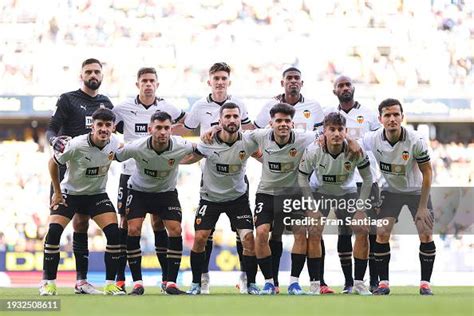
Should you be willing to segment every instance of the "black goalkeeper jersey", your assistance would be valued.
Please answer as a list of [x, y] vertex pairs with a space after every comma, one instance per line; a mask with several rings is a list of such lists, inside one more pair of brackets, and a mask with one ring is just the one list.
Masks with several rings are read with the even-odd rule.
[[57, 102], [55, 111], [50, 120], [47, 131], [47, 138], [50, 143], [53, 137], [64, 135], [73, 137], [91, 132], [92, 120], [92, 115], [94, 111], [101, 107], [112, 109], [113, 105], [108, 97], [100, 94], [94, 97], [90, 96], [81, 90], [79, 88], [78, 90], [65, 93], [60, 96]]

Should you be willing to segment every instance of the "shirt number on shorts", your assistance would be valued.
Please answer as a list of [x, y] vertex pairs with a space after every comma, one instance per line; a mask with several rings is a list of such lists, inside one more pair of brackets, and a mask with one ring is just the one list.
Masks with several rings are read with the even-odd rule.
[[262, 212], [264, 203], [262, 202], [258, 202], [260, 203], [257, 203], [255, 211], [256, 214], [258, 214]]
[[133, 198], [133, 195], [131, 194], [127, 196], [126, 204], [127, 208], [131, 203]]
[[202, 205], [200, 209], [198, 211], [196, 215], [196, 217], [201, 216], [201, 217], [205, 216], [205, 213], [207, 209], [207, 205]]

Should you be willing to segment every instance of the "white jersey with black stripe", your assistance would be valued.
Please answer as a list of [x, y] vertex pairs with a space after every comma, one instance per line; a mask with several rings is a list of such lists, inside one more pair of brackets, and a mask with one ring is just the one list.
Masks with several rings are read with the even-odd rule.
[[[193, 129], [200, 128], [200, 135], [204, 134], [208, 130], [214, 125], [217, 125], [219, 121], [219, 114], [221, 105], [212, 100], [211, 95], [210, 95], [196, 101], [192, 106], [190, 111], [187, 115], [184, 122], [185, 127], [189, 129]], [[229, 95], [223, 104], [230, 102], [235, 103], [239, 107], [240, 111], [241, 120], [241, 124], [246, 124], [250, 123], [247, 107], [245, 105], [240, 99], [233, 97]]]
[[429, 149], [427, 143], [423, 137], [414, 131], [410, 131], [402, 127], [402, 131], [399, 139], [395, 144], [391, 144], [387, 139], [383, 128], [374, 132], [366, 133], [363, 138], [362, 142], [364, 149], [372, 151], [382, 174], [386, 182], [382, 188], [386, 190], [395, 193], [421, 194], [422, 176], [417, 164], [430, 163]]
[[169, 147], [164, 151], [159, 153], [154, 150], [152, 146], [152, 138], [151, 136], [138, 139], [126, 145], [116, 153], [116, 160], [121, 161], [132, 159], [136, 162], [137, 167], [131, 176], [128, 182], [128, 188], [143, 192], [151, 192], [155, 193], [173, 191], [176, 187], [178, 176], [178, 169], [179, 163], [184, 156], [193, 152], [193, 147], [192, 143], [179, 136], [172, 135], [170, 138]]
[[108, 177], [108, 171], [115, 154], [120, 146], [120, 141], [117, 135], [111, 135], [110, 141], [102, 148], [97, 147], [91, 140], [91, 134], [85, 134], [73, 138], [66, 146], [62, 154], [58, 153], [53, 154], [54, 160], [59, 164], [68, 166], [64, 178], [60, 184], [62, 192], [71, 195], [94, 195], [106, 192], [106, 185]]
[[257, 193], [262, 193], [272, 195], [280, 195], [288, 192], [288, 188], [297, 189], [297, 183], [298, 167], [302, 156], [306, 147], [310, 145], [315, 139], [315, 132], [296, 130], [292, 130], [289, 142], [283, 146], [277, 144], [274, 138], [273, 129], [260, 129], [246, 132], [250, 137], [258, 146], [262, 152], [262, 173], [260, 182], [258, 186]]
[[301, 161], [299, 168], [300, 172], [308, 176], [313, 173], [317, 178], [318, 185], [315, 191], [319, 193], [337, 196], [341, 196], [347, 194], [357, 192], [357, 187], [355, 179], [355, 169], [361, 169], [369, 167], [370, 164], [368, 156], [364, 153], [357, 161], [349, 161], [344, 153], [345, 147], [342, 152], [335, 156], [326, 151], [318, 145], [312, 144], [306, 149]]
[[[320, 104], [316, 101], [307, 99], [300, 95], [300, 99], [296, 104], [292, 105], [295, 110], [295, 115], [293, 119], [295, 129], [300, 129], [310, 131], [317, 129], [321, 126], [324, 118], [324, 113]], [[269, 123], [271, 119], [270, 114], [270, 109], [275, 105], [286, 101], [284, 94], [281, 94], [268, 101], [262, 108], [254, 121], [254, 125], [258, 128], [265, 128]]]
[[224, 143], [217, 135], [211, 145], [200, 143], [197, 147], [197, 152], [207, 158], [203, 164], [202, 169], [203, 173], [200, 193], [202, 199], [213, 202], [223, 202], [235, 200], [246, 193], [247, 189], [247, 184], [245, 181], [245, 176], [247, 160], [258, 148], [254, 141], [249, 140], [249, 136], [239, 133], [238, 140], [231, 144]]
[[[124, 141], [127, 143], [148, 135], [148, 127], [152, 114], [158, 111], [167, 112], [171, 117], [173, 122], [179, 121], [185, 114], [183, 111], [165, 101], [164, 99], [157, 97], [152, 105], [148, 106], [143, 105], [137, 97], [129, 99], [114, 107], [113, 110], [116, 116], [116, 124], [123, 122], [123, 129]], [[135, 164], [133, 160], [129, 160], [122, 163], [122, 174], [131, 175], [135, 169]]]

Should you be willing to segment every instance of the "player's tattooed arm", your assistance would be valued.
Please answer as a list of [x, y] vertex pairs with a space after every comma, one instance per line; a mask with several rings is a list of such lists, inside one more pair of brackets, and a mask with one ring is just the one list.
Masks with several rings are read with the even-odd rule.
[[53, 209], [57, 208], [57, 205], [62, 204], [66, 205], [65, 204], [65, 200], [63, 199], [60, 187], [59, 172], [58, 166], [56, 162], [51, 157], [48, 163], [48, 167], [52, 183], [53, 189], [53, 194], [51, 200], [50, 208]]
[[417, 212], [415, 216], [415, 219], [418, 230], [422, 229], [422, 232], [431, 233], [433, 228], [434, 220], [432, 214], [428, 208], [428, 202], [432, 181], [432, 169], [431, 162], [427, 161], [418, 165], [423, 177], [421, 191], [421, 195]]

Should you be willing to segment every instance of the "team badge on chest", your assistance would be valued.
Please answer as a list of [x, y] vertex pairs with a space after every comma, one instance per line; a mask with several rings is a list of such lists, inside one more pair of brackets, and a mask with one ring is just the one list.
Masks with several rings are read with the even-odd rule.
[[346, 171], [350, 171], [352, 167], [351, 163], [348, 161], [347, 160], [344, 164], [344, 167]]
[[168, 162], [169, 167], [173, 167], [175, 163], [175, 159], [169, 159]]
[[403, 151], [402, 155], [402, 159], [406, 161], [409, 159], [409, 152], [407, 151]]
[[309, 119], [311, 116], [311, 112], [309, 110], [305, 110], [304, 109], [303, 114], [306, 119]]
[[242, 151], [239, 152], [239, 156], [240, 160], [244, 160], [245, 156], [246, 156], [246, 152], [242, 150]]
[[296, 148], [291, 148], [289, 152], [289, 156], [294, 158], [295, 156], [296, 158], [297, 152]]
[[359, 124], [362, 124], [364, 121], [364, 117], [362, 115], [358, 115], [356, 119]]

